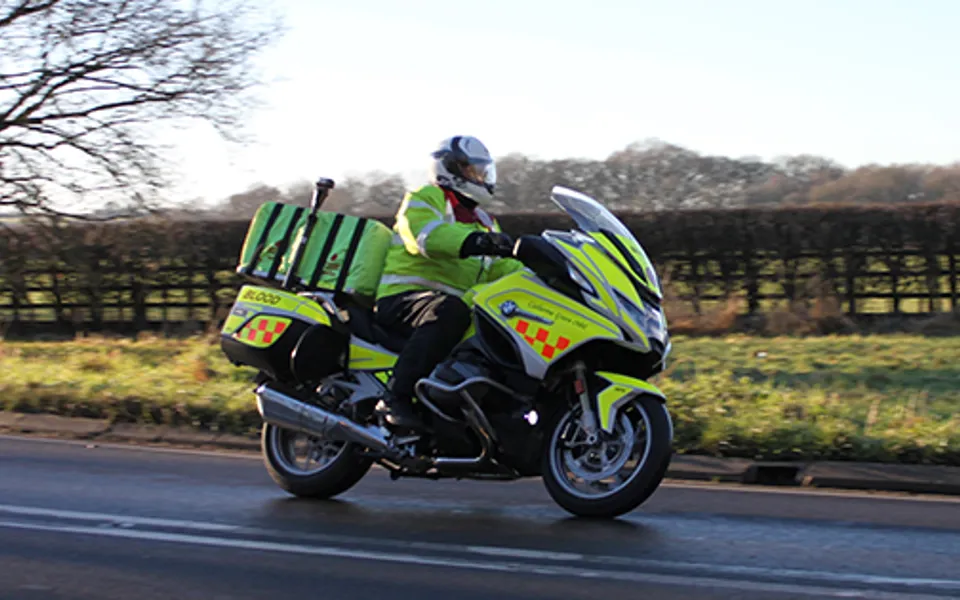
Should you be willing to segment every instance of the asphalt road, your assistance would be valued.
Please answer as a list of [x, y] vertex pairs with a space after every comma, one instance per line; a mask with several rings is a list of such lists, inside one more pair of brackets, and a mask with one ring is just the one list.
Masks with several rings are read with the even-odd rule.
[[339, 501], [309, 502], [292, 499], [273, 484], [256, 457], [109, 447], [86, 447], [82, 443], [0, 438], [0, 598], [7, 600], [65, 599], [190, 599], [315, 598], [480, 599], [751, 598], [960, 598], [960, 500], [943, 498], [747, 489], [728, 486], [666, 485], [640, 510], [613, 523], [575, 520], [554, 505], [538, 480], [511, 483], [392, 481], [377, 469]]

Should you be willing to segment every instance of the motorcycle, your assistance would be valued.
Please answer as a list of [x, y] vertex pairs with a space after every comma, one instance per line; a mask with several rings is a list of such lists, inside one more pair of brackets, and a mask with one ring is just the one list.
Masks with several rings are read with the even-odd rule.
[[[243, 285], [221, 331], [221, 349], [233, 364], [258, 368], [254, 393], [262, 420], [261, 445], [265, 467], [279, 487], [298, 497], [329, 498], [343, 493], [360, 481], [375, 463], [386, 469], [394, 480], [401, 477], [507, 480], [540, 477], [553, 500], [572, 515], [613, 519], [637, 508], [660, 486], [672, 455], [673, 425], [664, 394], [647, 380], [664, 370], [671, 346], [658, 275], [641, 245], [619, 219], [592, 197], [557, 185], [550, 197], [572, 220], [576, 228], [517, 237], [512, 255], [526, 267], [496, 281], [474, 287], [463, 297], [473, 312], [472, 325], [452, 354], [416, 384], [416, 400], [429, 430], [415, 435], [394, 432], [373, 407], [390, 384], [391, 371], [405, 340], [377, 326], [371, 306], [341, 292], [297, 289], [289, 283], [259, 282]], [[334, 182], [319, 180], [309, 215], [315, 216]], [[304, 465], [296, 453], [305, 445]]]

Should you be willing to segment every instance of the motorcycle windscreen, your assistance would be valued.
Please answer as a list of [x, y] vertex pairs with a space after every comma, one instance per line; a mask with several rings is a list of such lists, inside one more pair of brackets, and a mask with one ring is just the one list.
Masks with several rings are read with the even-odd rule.
[[572, 218], [580, 229], [587, 233], [604, 236], [623, 258], [625, 263], [657, 298], [662, 298], [662, 289], [656, 270], [643, 248], [629, 229], [605, 207], [594, 199], [582, 193], [560, 186], [555, 186], [552, 190], [551, 200]]

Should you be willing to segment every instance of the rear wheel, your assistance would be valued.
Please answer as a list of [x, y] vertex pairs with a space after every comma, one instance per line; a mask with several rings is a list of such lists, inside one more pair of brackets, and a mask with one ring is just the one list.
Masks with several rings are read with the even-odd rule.
[[357, 484], [372, 466], [372, 460], [358, 455], [355, 444], [319, 438], [269, 424], [264, 424], [261, 435], [261, 448], [267, 470], [273, 480], [284, 490], [299, 497], [318, 498], [330, 498], [343, 493]]
[[639, 396], [617, 412], [613, 434], [600, 433], [597, 440], [591, 444], [581, 424], [581, 407], [578, 403], [566, 411], [557, 411], [547, 428], [548, 438], [544, 448], [542, 470], [544, 484], [554, 501], [570, 513], [581, 517], [614, 518], [636, 509], [658, 488], [666, 472], [671, 458], [672, 426], [670, 416], [661, 400], [648, 396]]

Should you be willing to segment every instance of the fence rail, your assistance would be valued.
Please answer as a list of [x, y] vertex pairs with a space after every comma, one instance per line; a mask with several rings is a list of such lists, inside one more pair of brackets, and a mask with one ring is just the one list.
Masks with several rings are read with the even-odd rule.
[[[85, 277], [67, 277], [65, 273], [26, 272], [20, 282], [3, 281], [4, 286], [0, 293], [0, 321], [13, 328], [28, 329], [33, 325], [56, 324], [72, 330], [94, 330], [133, 329], [155, 329], [192, 323], [199, 327], [217, 326], [229, 308], [240, 285], [248, 281], [227, 268], [210, 271], [178, 267], [153, 271], [147, 276], [141, 271], [100, 271], [96, 285]], [[788, 277], [768, 270], [783, 271], [783, 265], [768, 261], [751, 260], [748, 265], [724, 269], [696, 260], [673, 259], [656, 262], [674, 302], [687, 305], [696, 313], [735, 297], [745, 299], [747, 314], [763, 312], [779, 304], [811, 299], [824, 294], [839, 300], [846, 315], [923, 314], [957, 310], [960, 305], [956, 269], [903, 268], [895, 271], [872, 271], [861, 268], [807, 270]], [[55, 286], [49, 279], [61, 279]]]
[[[625, 222], [645, 245], [668, 289], [668, 310], [704, 311], [733, 297], [745, 300], [745, 314], [758, 314], [784, 304], [830, 296], [850, 316], [927, 314], [959, 310], [958, 263], [960, 259], [960, 204], [923, 206], [697, 211], [682, 213], [623, 215]], [[71, 330], [150, 329], [191, 324], [204, 328], [218, 325], [245, 279], [233, 272], [248, 222], [214, 222], [192, 223], [162, 221], [117, 225], [22, 228], [17, 235], [0, 237], [0, 325], [6, 329], [63, 328]], [[504, 215], [504, 228], [518, 235], [571, 227], [565, 215]]]

